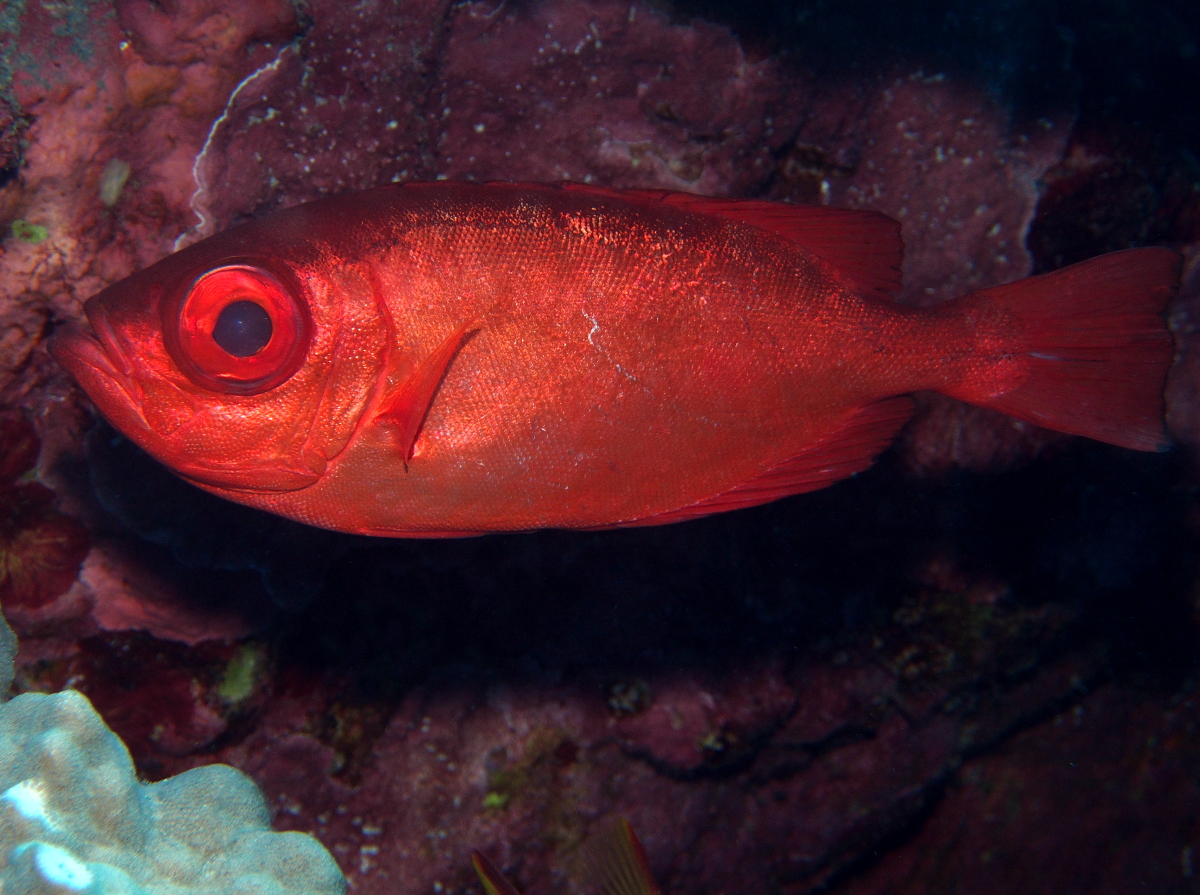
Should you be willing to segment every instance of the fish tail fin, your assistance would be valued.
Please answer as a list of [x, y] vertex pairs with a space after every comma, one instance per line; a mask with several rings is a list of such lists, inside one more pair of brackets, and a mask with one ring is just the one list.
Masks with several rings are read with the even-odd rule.
[[1160, 451], [1169, 448], [1163, 392], [1175, 345], [1164, 319], [1165, 306], [1180, 284], [1181, 255], [1164, 248], [1140, 248], [1111, 253], [1052, 272], [974, 293], [944, 306], [944, 313], [956, 315], [971, 328], [979, 348], [958, 382], [942, 389], [949, 395], [1051, 429], [1137, 450]]

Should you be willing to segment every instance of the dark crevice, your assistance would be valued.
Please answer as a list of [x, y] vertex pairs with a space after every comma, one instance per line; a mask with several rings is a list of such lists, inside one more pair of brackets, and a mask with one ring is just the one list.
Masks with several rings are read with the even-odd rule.
[[782, 882], [800, 884], [808, 895], [833, 891], [874, 867], [891, 852], [902, 848], [915, 839], [970, 761], [993, 752], [1017, 735], [1050, 721], [1085, 701], [1098, 684], [1110, 677], [1109, 669], [1103, 668], [1083, 679], [1076, 680], [1062, 693], [1014, 717], [988, 735], [967, 745], [949, 760], [942, 770], [894, 802], [867, 817], [838, 841], [820, 861], [801, 876], [785, 877]]

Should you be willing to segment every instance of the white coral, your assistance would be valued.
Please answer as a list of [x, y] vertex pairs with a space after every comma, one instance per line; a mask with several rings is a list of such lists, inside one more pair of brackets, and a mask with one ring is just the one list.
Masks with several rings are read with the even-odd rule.
[[[264, 799], [251, 779], [226, 764], [198, 768], [154, 784], [139, 784], [128, 751], [81, 693], [68, 691], [54, 695], [23, 694], [0, 706], [0, 891], [6, 895], [226, 895], [308, 895], [345, 895], [345, 881], [333, 859], [313, 837], [296, 832], [273, 833]], [[0, 684], [11, 665], [13, 645], [0, 617]]]

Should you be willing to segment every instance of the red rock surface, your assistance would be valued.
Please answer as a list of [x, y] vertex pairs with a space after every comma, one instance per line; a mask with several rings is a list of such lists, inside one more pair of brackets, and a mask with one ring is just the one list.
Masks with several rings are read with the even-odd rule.
[[[41, 349], [46, 333], [96, 290], [184, 243], [235, 221], [331, 192], [414, 178], [563, 179], [879, 208], [900, 219], [908, 247], [903, 300], [921, 305], [1146, 238], [1196, 252], [1200, 197], [1187, 155], [1088, 112], [1096, 103], [1053, 81], [1054, 99], [1029, 115], [995, 72], [1031, 68], [1019, 53], [990, 69], [998, 37], [922, 58], [923, 37], [889, 32], [910, 51], [846, 57], [788, 34], [753, 40], [656, 3], [448, 3], [291, 3], [137, 2], [26, 5], [0, 48], [15, 74], [0, 103], [0, 170], [17, 172], [0, 183], [0, 401], [34, 426], [7, 437], [6, 550], [31, 531], [72, 531], [34, 600], [0, 596], [22, 639], [18, 687], [86, 691], [152, 779], [219, 759], [249, 771], [265, 790], [280, 827], [314, 831], [336, 855], [357, 892], [479, 890], [466, 856], [481, 847], [527, 892], [581, 891], [571, 858], [594, 825], [617, 813], [631, 818], [666, 892], [1195, 891], [1196, 590], [1194, 497], [1184, 462], [1084, 446], [937, 398], [924, 399], [925, 412], [878, 471], [805, 499], [662, 530], [381, 545], [299, 532], [178, 485], [102, 430], [83, 443], [88, 409]], [[1196, 442], [1196, 274], [1172, 315], [1186, 348], [1171, 387], [1172, 430]], [[60, 494], [57, 508], [29, 477], [34, 430], [44, 444], [38, 473]], [[318, 580], [286, 613], [269, 608], [309, 578]], [[47, 229], [42, 241], [8, 235], [16, 219]], [[1058, 34], [1034, 3], [1027, 28]], [[962, 472], [1017, 468], [991, 479]]]
[[32, 624], [46, 605], [61, 599], [73, 602], [65, 593], [78, 576], [89, 545], [89, 535], [76, 520], [57, 511], [55, 494], [32, 477], [40, 446], [32, 426], [19, 414], [0, 414], [0, 443], [4, 446], [0, 459], [0, 604], [15, 623]]
[[[845, 650], [718, 675], [700, 671], [647, 675], [635, 710], [626, 710], [616, 687], [593, 675], [557, 684], [524, 677], [490, 680], [461, 672], [416, 686], [397, 701], [356, 700], [351, 679], [261, 664], [253, 685], [235, 705], [219, 697], [221, 674], [233, 658], [228, 647], [184, 652], [141, 638], [123, 640], [114, 658], [90, 665], [113, 647], [92, 640], [69, 667], [112, 725], [130, 741], [140, 766], [157, 777], [217, 758], [243, 768], [265, 788], [280, 828], [314, 831], [338, 858], [356, 891], [387, 892], [396, 888], [470, 890], [469, 849], [483, 846], [526, 891], [556, 891], [571, 878], [571, 856], [596, 823], [616, 814], [630, 818], [645, 843], [656, 875], [667, 891], [927, 891], [944, 878], [961, 880], [975, 891], [1011, 891], [1051, 869], [1065, 891], [1124, 892], [1146, 880], [1162, 881], [1162, 891], [1185, 891], [1180, 862], [1195, 845], [1195, 698], [1105, 685], [1105, 656], [1091, 648], [1054, 656], [1054, 643], [1078, 621], [1052, 605], [1043, 610], [985, 609], [955, 596], [926, 594], [901, 605], [888, 626]], [[1105, 839], [1128, 825], [1149, 868]], [[1064, 807], [1088, 818], [1084, 824], [1062, 824]], [[138, 689], [134, 703], [118, 697], [131, 684]]]
[[948, 789], [943, 804], [908, 847], [891, 853], [843, 891], [854, 894], [935, 891], [952, 879], [960, 891], [983, 893], [1035, 892], [1195, 892], [1197, 885], [1196, 851], [1200, 836], [1192, 807], [1200, 796], [1193, 770], [1200, 761], [1195, 733], [1198, 713], [1194, 691], [1176, 699], [1122, 687], [1107, 686], [1049, 723], [1019, 734], [996, 753], [973, 762]]

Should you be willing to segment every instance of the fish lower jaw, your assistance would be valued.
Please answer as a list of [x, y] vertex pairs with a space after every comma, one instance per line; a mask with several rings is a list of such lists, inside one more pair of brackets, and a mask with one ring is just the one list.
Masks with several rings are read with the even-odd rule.
[[106, 418], [124, 432], [141, 432], [148, 438], [155, 437], [140, 409], [139, 396], [132, 393], [130, 387], [136, 384], [114, 363], [112, 352], [95, 336], [76, 326], [69, 326], [55, 332], [48, 345], [49, 353], [74, 379]]
[[292, 492], [303, 490], [317, 483], [321, 476], [310, 471], [292, 468], [277, 463], [223, 467], [202, 465], [193, 463], [183, 464], [167, 463], [181, 476], [199, 486], [219, 494], [226, 492], [242, 494]]

